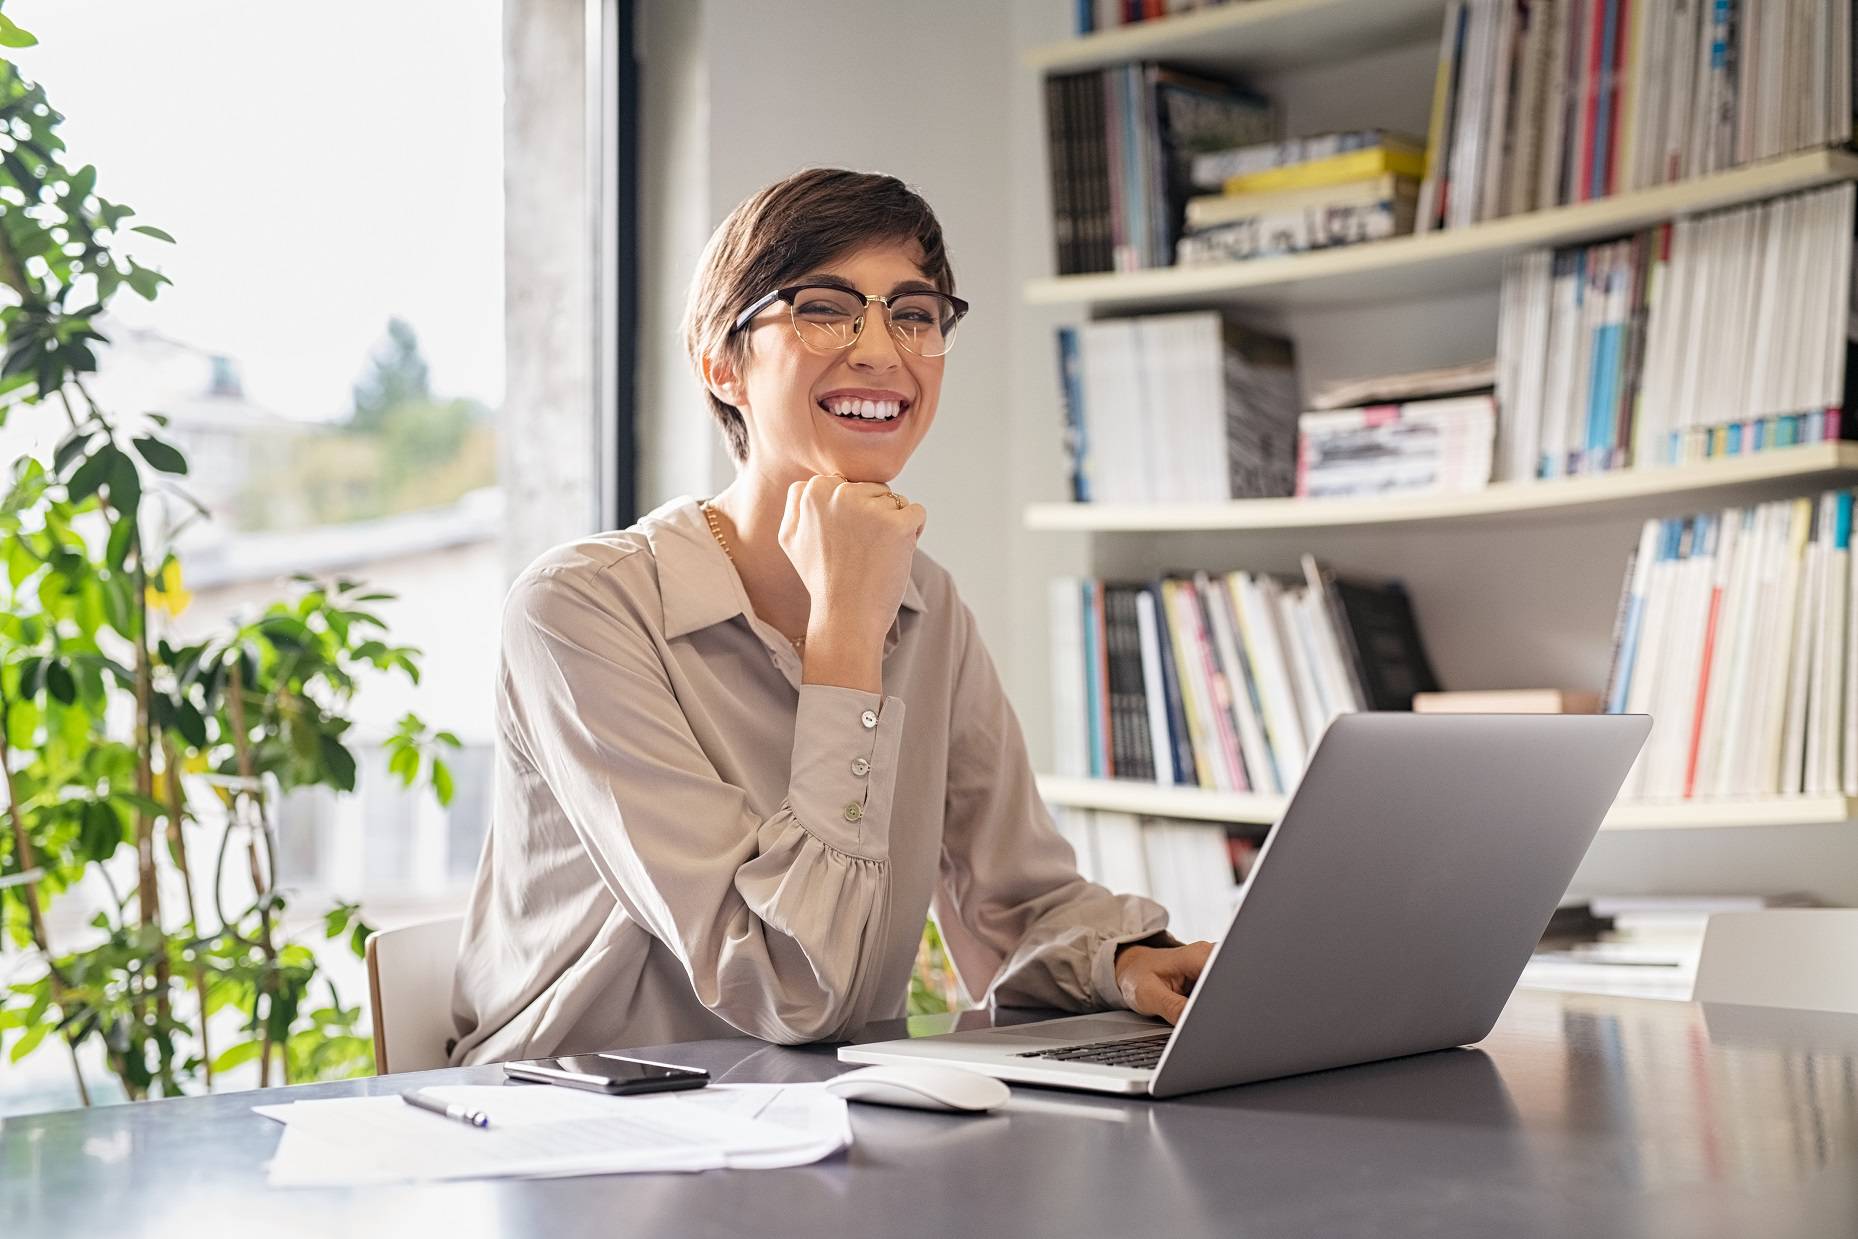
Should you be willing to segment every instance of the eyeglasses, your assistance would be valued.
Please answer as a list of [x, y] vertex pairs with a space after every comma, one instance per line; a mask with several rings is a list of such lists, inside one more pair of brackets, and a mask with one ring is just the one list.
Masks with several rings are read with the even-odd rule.
[[923, 357], [939, 357], [950, 351], [959, 322], [970, 306], [962, 299], [933, 290], [908, 291], [884, 297], [861, 293], [843, 286], [814, 284], [778, 288], [764, 295], [736, 318], [732, 330], [741, 330], [776, 300], [787, 303], [793, 330], [805, 346], [829, 353], [851, 347], [860, 336], [871, 302], [884, 306], [890, 333], [902, 348]]

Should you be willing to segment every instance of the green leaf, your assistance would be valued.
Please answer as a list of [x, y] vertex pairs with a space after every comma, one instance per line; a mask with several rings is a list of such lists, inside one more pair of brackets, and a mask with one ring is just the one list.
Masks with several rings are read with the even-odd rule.
[[356, 769], [355, 759], [348, 749], [332, 736], [324, 734], [318, 736], [318, 745], [323, 763], [334, 785], [342, 791], [353, 791], [355, 787]]
[[217, 1073], [227, 1071], [254, 1060], [259, 1056], [262, 1048], [262, 1040], [251, 1040], [233, 1045], [215, 1057], [212, 1064], [213, 1071]]
[[353, 905], [336, 905], [325, 914], [325, 937], [334, 938], [340, 935], [347, 929], [354, 910]]
[[3, 14], [0, 14], [0, 46], [12, 48], [25, 48], [35, 46], [38, 42], [35, 36], [22, 28]]
[[140, 475], [133, 461], [129, 456], [118, 451], [109, 476], [111, 506], [124, 515], [135, 513], [139, 506], [141, 491]]
[[54, 1026], [50, 1020], [36, 1025], [16, 1042], [9, 1053], [9, 1061], [16, 1063], [35, 1050]]
[[420, 756], [417, 750], [410, 746], [402, 746], [395, 751], [389, 761], [389, 772], [400, 777], [404, 786], [410, 786], [417, 777], [420, 761]]
[[432, 780], [435, 792], [441, 805], [449, 807], [454, 796], [454, 785], [453, 778], [446, 764], [435, 758], [432, 763]]
[[133, 542], [136, 529], [136, 518], [134, 513], [120, 514], [112, 525], [106, 547], [106, 562], [116, 573], [124, 571], [129, 551]]
[[133, 439], [133, 445], [145, 461], [153, 468], [164, 473], [182, 475], [188, 473], [188, 465], [182, 453], [171, 445], [152, 436], [144, 436]]
[[84, 461], [73, 474], [67, 483], [67, 500], [75, 505], [88, 498], [98, 490], [109, 475], [121, 453], [114, 445], [106, 442]]
[[130, 260], [129, 264], [130, 270], [125, 279], [134, 291], [146, 300], [154, 300], [161, 285], [171, 282], [166, 277], [155, 271]]
[[164, 230], [150, 225], [138, 225], [129, 230], [133, 232], [150, 236], [169, 243], [175, 243], [173, 237]]
[[78, 843], [80, 851], [93, 862], [108, 860], [125, 840], [125, 827], [122, 819], [107, 801], [89, 801], [84, 806]]
[[48, 691], [54, 699], [67, 706], [75, 703], [77, 695], [76, 683], [69, 670], [61, 661], [47, 661], [45, 671], [45, 684]]
[[183, 697], [176, 702], [174, 714], [175, 728], [188, 743], [196, 749], [205, 748], [208, 743], [208, 735], [205, 721], [201, 713], [190, 699]]
[[443, 730], [436, 733], [433, 738], [435, 742], [444, 744], [454, 748], [461, 748], [461, 742], [457, 736], [448, 730]]
[[74, 458], [81, 454], [89, 445], [94, 437], [95, 431], [81, 429], [71, 433], [59, 445], [55, 451], [53, 462], [53, 473], [61, 474]]
[[153, 818], [162, 818], [168, 816], [168, 808], [150, 797], [128, 790], [113, 790], [110, 794], [111, 800], [137, 810]]

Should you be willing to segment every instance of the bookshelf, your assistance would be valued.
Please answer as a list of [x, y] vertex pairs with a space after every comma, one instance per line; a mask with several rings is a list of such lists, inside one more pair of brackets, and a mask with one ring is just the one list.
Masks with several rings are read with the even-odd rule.
[[1398, 496], [1380, 499], [1258, 499], [1209, 504], [1053, 503], [1027, 505], [1023, 522], [1031, 530], [1105, 533], [1274, 530], [1311, 530], [1425, 522], [1468, 521], [1494, 517], [1543, 518], [1571, 512], [1589, 514], [1603, 509], [1608, 515], [1641, 519], [1770, 496], [1777, 486], [1789, 494], [1858, 478], [1858, 442], [1818, 443], [1664, 469], [1650, 468], [1540, 482], [1497, 482], [1476, 493], [1431, 496]]
[[[1197, 568], [1293, 572], [1303, 540], [1320, 538], [1324, 560], [1341, 571], [1403, 578], [1419, 599], [1428, 644], [1462, 653], [1439, 661], [1448, 687], [1589, 686], [1603, 677], [1619, 575], [1640, 521], [1858, 484], [1858, 444], [1835, 441], [1697, 463], [1546, 481], [1494, 483], [1474, 493], [1359, 500], [1262, 499], [1209, 503], [1068, 503], [1035, 492], [1020, 511], [1027, 532], [1083, 534], [1057, 552], [1072, 574], [1133, 578]], [[1667, 221], [1858, 180], [1858, 152], [1840, 147], [1806, 149], [1678, 182], [1420, 235], [1277, 257], [1204, 266], [1027, 278], [1021, 283], [1022, 318], [1038, 324], [1174, 310], [1217, 309], [1296, 340], [1305, 382], [1464, 363], [1493, 345], [1504, 265], [1517, 254], [1606, 240]], [[1146, 59], [1253, 81], [1283, 106], [1287, 136], [1371, 126], [1423, 133], [1445, 0], [1238, 0], [1217, 7], [1032, 47], [1020, 58], [1032, 79]], [[1858, 797], [1810, 796], [1615, 805], [1602, 828], [1629, 885], [1645, 878], [1647, 856], [1664, 855], [1686, 876], [1701, 872], [1695, 854], [1712, 849], [1726, 877], [1672, 880], [1732, 884], [1748, 865], [1762, 827], [1797, 827], [1798, 849], [1766, 870], [1785, 886], [1849, 853]], [[1040, 792], [1052, 806], [1264, 827], [1278, 819], [1286, 799], [1114, 780], [1041, 775]], [[1049, 352], [1019, 363], [1057, 391]], [[1828, 881], [1849, 902], [1858, 885]]]
[[[1268, 826], [1279, 818], [1288, 800], [1284, 797], [1210, 791], [1198, 788], [1158, 786], [1139, 782], [1044, 775], [1037, 781], [1042, 795], [1049, 803], [1070, 807], [1185, 819]], [[1753, 800], [1697, 801], [1662, 803], [1620, 803], [1610, 812], [1601, 829], [1609, 831], [1717, 828], [1740, 828], [1844, 823], [1858, 816], [1858, 800], [1840, 796], [1795, 796]]]
[[1084, 304], [1108, 312], [1209, 306], [1308, 307], [1400, 300], [1496, 286], [1506, 257], [1529, 250], [1567, 245], [1619, 234], [1675, 218], [1858, 178], [1858, 153], [1822, 148], [1779, 157], [1679, 183], [1502, 218], [1468, 227], [1271, 258], [1190, 267], [1050, 277], [1028, 281], [1023, 298], [1033, 305]]

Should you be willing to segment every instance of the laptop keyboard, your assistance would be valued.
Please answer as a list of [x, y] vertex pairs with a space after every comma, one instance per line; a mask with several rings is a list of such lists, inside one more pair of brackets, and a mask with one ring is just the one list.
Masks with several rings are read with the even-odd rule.
[[1020, 1052], [1013, 1056], [1063, 1062], [1080, 1062], [1134, 1069], [1154, 1068], [1159, 1061], [1172, 1033], [1165, 1032], [1145, 1037], [1083, 1043], [1043, 1050]]

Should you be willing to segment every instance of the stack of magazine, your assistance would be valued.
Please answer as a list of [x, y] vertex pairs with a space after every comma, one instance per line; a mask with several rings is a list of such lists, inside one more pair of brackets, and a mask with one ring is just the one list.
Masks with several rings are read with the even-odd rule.
[[1057, 329], [1064, 412], [1067, 468], [1072, 499], [1079, 502], [1201, 502], [1290, 495], [1294, 485], [1299, 386], [1290, 341], [1251, 332], [1214, 311], [1103, 320]]
[[1629, 562], [1616, 623], [1607, 705], [1610, 711], [1652, 714], [1651, 734], [1621, 793], [1624, 798], [1666, 800], [1811, 794], [1858, 795], [1858, 614], [1851, 560], [1853, 492], [1842, 491], [1647, 523]]
[[1496, 417], [1493, 393], [1495, 359], [1430, 370], [1327, 382], [1312, 392], [1309, 411], [1299, 420], [1298, 497], [1339, 498], [1396, 494], [1460, 493], [1480, 489], [1490, 481]]
[[1853, 131], [1851, 0], [1452, 0], [1446, 7], [1419, 212], [1419, 230], [1451, 227], [1672, 182], [1811, 147], [1850, 141]]
[[1270, 139], [1277, 130], [1270, 102], [1236, 85], [1153, 64], [1135, 63], [1045, 78], [1048, 151], [1058, 275], [1131, 270], [1171, 265], [1188, 188], [1188, 165], [1195, 153]]
[[1057, 760], [1059, 774], [1145, 781], [1223, 791], [1281, 795], [1293, 789], [1318, 738], [1334, 715], [1366, 709], [1410, 709], [1414, 694], [1438, 690], [1406, 592], [1396, 582], [1370, 583], [1339, 578], [1305, 555], [1302, 581], [1286, 582], [1246, 572], [1194, 574], [1127, 583], [1061, 577], [1051, 583]]
[[1854, 185], [1845, 184], [1670, 223], [1617, 241], [1520, 255], [1506, 266], [1500, 309], [1498, 395], [1502, 416], [1499, 476], [1516, 479], [1603, 472], [1630, 464], [1654, 467], [1849, 436], [1850, 324], [1848, 313], [1853, 257]]
[[1193, 187], [1211, 192], [1187, 200], [1184, 230], [1175, 253], [1181, 265], [1264, 257], [1383, 239], [1412, 231], [1424, 153], [1419, 140], [1380, 130], [1331, 133], [1204, 154], [1192, 161]]

